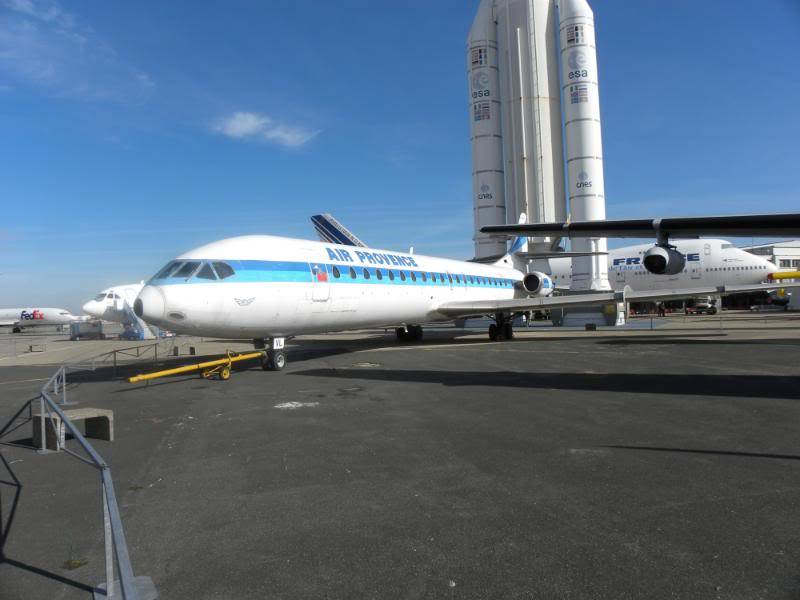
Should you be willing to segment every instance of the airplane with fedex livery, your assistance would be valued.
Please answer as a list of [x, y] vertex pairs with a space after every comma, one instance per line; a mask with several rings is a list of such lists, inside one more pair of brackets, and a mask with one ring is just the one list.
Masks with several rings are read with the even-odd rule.
[[[477, 263], [369, 248], [263, 235], [234, 237], [196, 248], [169, 262], [148, 281], [134, 303], [134, 312], [146, 322], [179, 333], [239, 339], [252, 338], [256, 348], [265, 349], [262, 367], [276, 371], [285, 367], [284, 340], [290, 336], [373, 327], [395, 327], [398, 339], [422, 339], [422, 324], [475, 316], [490, 316], [489, 337], [495, 341], [513, 337], [512, 320], [515, 315], [529, 310], [599, 305], [629, 301], [645, 301], [776, 288], [767, 284], [695, 287], [691, 290], [672, 289], [634, 292], [628, 285], [621, 291], [578, 293], [553, 297], [554, 284], [550, 275], [539, 271], [528, 271], [527, 237], [517, 237], [508, 253], [491, 264]], [[649, 271], [674, 272], [679, 253], [670, 247], [665, 260], [647, 260], [659, 251], [648, 251], [641, 261]], [[660, 248], [668, 232], [659, 232], [656, 248]], [[800, 214], [796, 221], [800, 233]]]
[[67, 325], [73, 322], [82, 320], [81, 317], [71, 314], [68, 310], [60, 308], [40, 307], [21, 307], [19, 308], [0, 308], [0, 327], [11, 327], [14, 333], [19, 333], [24, 329], [39, 326], [58, 326]]

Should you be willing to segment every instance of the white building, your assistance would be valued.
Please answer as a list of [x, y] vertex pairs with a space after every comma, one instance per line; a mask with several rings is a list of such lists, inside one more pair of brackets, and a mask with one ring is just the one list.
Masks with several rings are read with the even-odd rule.
[[790, 240], [781, 242], [743, 247], [744, 250], [753, 254], [763, 257], [772, 262], [782, 271], [800, 271], [800, 240]]

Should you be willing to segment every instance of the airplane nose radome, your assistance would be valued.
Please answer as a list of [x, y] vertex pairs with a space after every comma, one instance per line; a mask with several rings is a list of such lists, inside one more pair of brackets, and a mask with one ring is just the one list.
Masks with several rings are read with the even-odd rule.
[[165, 310], [165, 302], [164, 297], [160, 290], [152, 286], [145, 286], [136, 299], [134, 303], [134, 311], [136, 315], [146, 321], [151, 320], [159, 320], [163, 318]]
[[82, 306], [82, 309], [83, 313], [94, 316], [93, 305], [93, 301], [89, 301]]

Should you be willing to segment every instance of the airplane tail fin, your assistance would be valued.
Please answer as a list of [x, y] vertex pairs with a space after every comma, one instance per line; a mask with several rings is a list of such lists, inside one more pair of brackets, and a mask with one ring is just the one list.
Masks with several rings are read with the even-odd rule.
[[[527, 236], [521, 235], [514, 238], [506, 254], [494, 263], [495, 266], [506, 266], [525, 271], [527, 261], [519, 255], [527, 253], [528, 247], [528, 240]], [[521, 213], [519, 217], [518, 224], [525, 224], [527, 220], [526, 213]]]
[[338, 244], [363, 247], [367, 245], [357, 237], [329, 213], [325, 213], [311, 216], [311, 220], [317, 232], [320, 241]]

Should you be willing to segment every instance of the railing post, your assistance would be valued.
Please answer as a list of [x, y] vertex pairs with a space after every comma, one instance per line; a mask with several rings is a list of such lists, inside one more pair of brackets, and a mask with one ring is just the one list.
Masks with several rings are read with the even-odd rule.
[[39, 452], [43, 453], [47, 451], [46, 442], [46, 432], [45, 421], [46, 417], [44, 407], [44, 396], [40, 394], [40, 415], [39, 413], [40, 421], [40, 447]]
[[114, 569], [113, 546], [113, 542], [108, 504], [105, 485], [101, 483], [101, 489], [103, 502], [105, 551], [106, 592], [107, 598], [114, 598]]
[[117, 368], [117, 353], [115, 349], [113, 352], [112, 350], [113, 362], [113, 367], [112, 378], [116, 378]]

